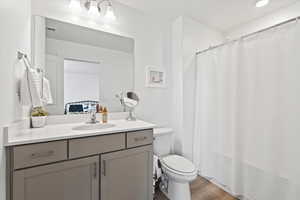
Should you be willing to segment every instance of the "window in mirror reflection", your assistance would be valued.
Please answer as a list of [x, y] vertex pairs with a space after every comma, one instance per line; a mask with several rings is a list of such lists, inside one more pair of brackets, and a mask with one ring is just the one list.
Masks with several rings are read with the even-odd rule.
[[65, 114], [72, 113], [86, 113], [90, 111], [95, 110], [96, 105], [99, 103], [100, 91], [100, 63], [96, 62], [90, 62], [65, 59], [64, 62], [64, 96]]

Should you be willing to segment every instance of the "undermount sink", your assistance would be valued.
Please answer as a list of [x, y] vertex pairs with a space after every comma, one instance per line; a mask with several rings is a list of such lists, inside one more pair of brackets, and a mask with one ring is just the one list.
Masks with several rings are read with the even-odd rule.
[[100, 123], [96, 124], [88, 124], [74, 127], [73, 130], [97, 130], [102, 129], [111, 128], [115, 126], [114, 124], [103, 124]]

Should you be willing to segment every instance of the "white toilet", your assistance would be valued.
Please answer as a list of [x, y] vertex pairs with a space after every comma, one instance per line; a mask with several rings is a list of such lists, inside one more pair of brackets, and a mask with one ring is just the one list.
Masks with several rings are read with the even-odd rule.
[[197, 178], [197, 171], [195, 166], [192, 162], [185, 158], [181, 156], [177, 155], [170, 155], [171, 149], [171, 145], [172, 129], [155, 129], [154, 132], [155, 141], [154, 142], [154, 151], [155, 155], [159, 156], [163, 171], [167, 178], [163, 180], [161, 191], [171, 200], [191, 200], [191, 196], [190, 187], [189, 183]]

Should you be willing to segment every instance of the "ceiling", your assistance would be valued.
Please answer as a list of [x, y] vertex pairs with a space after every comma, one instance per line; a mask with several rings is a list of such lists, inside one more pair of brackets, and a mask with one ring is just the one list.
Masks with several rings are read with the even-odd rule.
[[275, 11], [283, 7], [290, 5], [300, 0], [270, 0], [270, 4], [268, 6], [261, 8], [255, 8], [255, 0], [115, 0], [130, 7], [132, 7], [147, 13], [153, 14], [172, 19], [178, 16], [182, 15], [191, 17], [205, 24], [215, 28], [221, 31], [227, 31], [237, 26], [248, 22], [261, 17], [267, 14]]

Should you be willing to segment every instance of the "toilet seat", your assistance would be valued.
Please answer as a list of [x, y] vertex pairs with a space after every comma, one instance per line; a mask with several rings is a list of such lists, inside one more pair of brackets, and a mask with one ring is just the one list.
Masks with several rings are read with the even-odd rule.
[[161, 159], [162, 162], [161, 162], [164, 167], [168, 170], [176, 174], [185, 176], [186, 175], [194, 175], [196, 172], [196, 168], [194, 164], [192, 162], [181, 156], [175, 155], [170, 155]]

